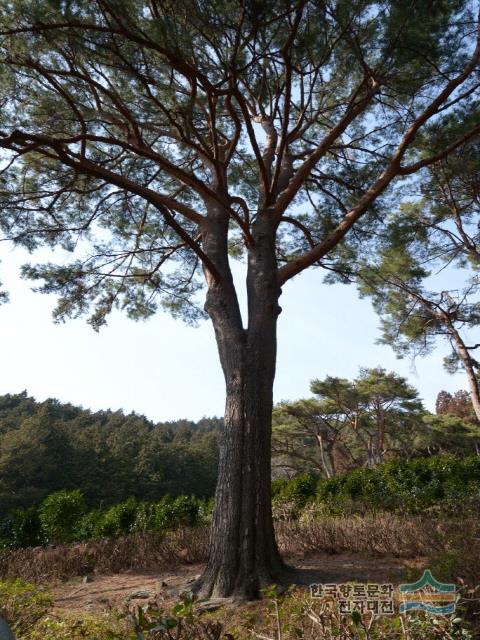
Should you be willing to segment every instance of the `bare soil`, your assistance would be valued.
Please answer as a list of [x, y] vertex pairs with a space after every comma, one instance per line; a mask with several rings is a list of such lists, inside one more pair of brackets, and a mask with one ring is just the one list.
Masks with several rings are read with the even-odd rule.
[[[179, 565], [177, 569], [166, 572], [136, 572], [132, 571], [113, 575], [93, 575], [90, 582], [83, 582], [81, 578], [54, 585], [50, 588], [57, 608], [75, 611], [102, 611], [134, 605], [142, 605], [150, 601], [167, 605], [173, 603], [182, 591], [188, 591], [189, 587], [203, 570], [203, 564]], [[342, 553], [334, 555], [320, 552], [302, 559], [296, 558], [287, 559], [288, 563], [297, 569], [297, 579], [300, 584], [307, 585], [316, 582], [328, 583], [353, 581], [360, 582], [392, 583], [396, 584], [405, 581], [407, 568], [422, 568], [424, 563], [422, 558], [409, 559], [386, 556], [377, 557], [364, 554]]]

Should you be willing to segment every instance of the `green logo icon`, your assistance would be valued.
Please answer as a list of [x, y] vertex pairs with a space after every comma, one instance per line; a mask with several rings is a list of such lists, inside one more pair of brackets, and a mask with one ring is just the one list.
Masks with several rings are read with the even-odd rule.
[[448, 584], [437, 581], [433, 576], [430, 570], [425, 570], [422, 576], [417, 582], [409, 584], [401, 584], [399, 588], [400, 609], [400, 613], [404, 613], [412, 610], [421, 610], [429, 613], [445, 615], [455, 612], [456, 590], [455, 584]]

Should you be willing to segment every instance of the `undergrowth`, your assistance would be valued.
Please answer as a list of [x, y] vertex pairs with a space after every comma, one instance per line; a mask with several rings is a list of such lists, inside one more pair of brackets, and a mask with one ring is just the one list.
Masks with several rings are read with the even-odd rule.
[[[8, 594], [2, 612], [11, 623], [19, 640], [78, 640], [86, 638], [97, 640], [331, 640], [474, 640], [478, 635], [464, 603], [460, 598], [456, 613], [449, 616], [437, 616], [416, 612], [405, 615], [374, 616], [357, 612], [342, 616], [332, 601], [315, 601], [304, 591], [294, 589], [279, 597], [275, 585], [264, 591], [264, 599], [256, 603], [232, 604], [220, 607], [213, 611], [205, 611], [202, 603], [187, 595], [172, 607], [167, 609], [150, 605], [131, 611], [79, 615], [69, 612], [45, 611], [46, 594], [34, 590], [31, 585], [17, 583], [0, 583], [0, 587]], [[9, 604], [11, 600], [18, 601], [19, 596], [27, 606], [19, 610]], [[29, 595], [25, 598], [25, 589]]]

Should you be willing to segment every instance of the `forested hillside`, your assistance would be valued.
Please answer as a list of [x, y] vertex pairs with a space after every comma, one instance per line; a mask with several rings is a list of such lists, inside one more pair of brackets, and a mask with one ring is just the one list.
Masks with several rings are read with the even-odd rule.
[[53, 492], [64, 489], [79, 489], [84, 495], [89, 506], [103, 506], [120, 502], [129, 496], [140, 497], [145, 500], [156, 500], [168, 493], [175, 495], [185, 494], [210, 497], [214, 491], [217, 468], [217, 437], [222, 421], [216, 418], [205, 418], [196, 423], [186, 420], [155, 424], [144, 417], [134, 413], [126, 415], [121, 411], [104, 411], [94, 412], [50, 399], [40, 404], [25, 393], [0, 396], [0, 516], [17, 507], [26, 507], [37, 503]]
[[[174, 496], [187, 495], [201, 498], [214, 496], [218, 464], [218, 437], [223, 424], [220, 418], [204, 418], [196, 422], [185, 420], [155, 423], [140, 415], [108, 410], [95, 412], [51, 399], [39, 403], [25, 393], [0, 396], [0, 518], [18, 507], [38, 506], [47, 496], [62, 490], [79, 490], [84, 496], [87, 508], [106, 508], [132, 497], [155, 503], [167, 494]], [[453, 395], [443, 391], [438, 394], [436, 415], [426, 411], [418, 397], [418, 392], [402, 377], [379, 368], [362, 370], [354, 381], [329, 377], [311, 382], [312, 397], [278, 404], [274, 412], [272, 448], [274, 478], [287, 478], [306, 473], [325, 478], [341, 475], [359, 468], [373, 468], [390, 460], [449, 454], [460, 457], [480, 454], [480, 430], [468, 393], [460, 391]]]

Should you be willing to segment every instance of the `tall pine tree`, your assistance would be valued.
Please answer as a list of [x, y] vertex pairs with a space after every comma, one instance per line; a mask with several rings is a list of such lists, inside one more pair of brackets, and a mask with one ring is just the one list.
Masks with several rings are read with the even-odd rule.
[[[1, 183], [1, 223], [6, 237], [32, 250], [41, 245], [60, 246], [73, 252], [71, 263], [27, 266], [24, 275], [44, 281], [41, 290], [58, 294], [57, 319], [90, 312], [90, 324], [98, 328], [115, 305], [136, 319], [153, 314], [159, 305], [192, 322], [204, 313], [195, 303], [198, 287], [206, 286], [205, 311], [213, 323], [226, 385], [226, 410], [208, 566], [195, 587], [203, 595], [252, 597], [263, 584], [281, 579], [284, 567], [275, 543], [270, 501], [270, 437], [279, 299], [283, 285], [310, 266], [334, 269], [367, 250], [382, 218], [381, 211], [395, 196], [395, 186], [456, 150], [480, 132], [479, 120], [471, 117], [476, 108], [480, 52], [475, 1], [380, 0], [251, 0], [0, 0], [0, 147], [4, 150]], [[242, 318], [229, 261], [245, 256], [248, 318]], [[460, 127], [429, 153], [417, 142], [453, 115]]]

